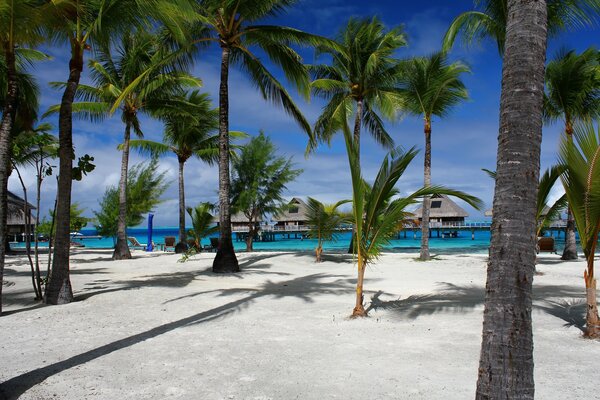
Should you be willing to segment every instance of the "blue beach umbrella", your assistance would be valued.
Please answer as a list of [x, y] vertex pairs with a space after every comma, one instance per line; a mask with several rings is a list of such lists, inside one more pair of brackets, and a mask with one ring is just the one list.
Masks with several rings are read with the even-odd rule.
[[147, 242], [147, 246], [146, 251], [150, 253], [153, 249], [152, 242], [153, 224], [153, 220], [154, 214], [150, 213], [148, 216], [148, 227], [147, 231], [148, 233]]

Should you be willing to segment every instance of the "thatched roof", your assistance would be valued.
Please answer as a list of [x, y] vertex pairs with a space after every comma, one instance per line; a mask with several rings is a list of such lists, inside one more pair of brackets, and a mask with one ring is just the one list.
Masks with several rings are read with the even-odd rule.
[[[24, 209], [25, 201], [21, 198], [8, 190], [7, 197], [7, 225], [23, 225], [25, 220], [24, 215]], [[35, 210], [36, 208], [28, 202], [28, 206], [30, 210]], [[30, 225], [34, 223], [33, 216], [29, 220]]]
[[[241, 212], [237, 212], [239, 213], [232, 214], [230, 218], [231, 218], [231, 222], [234, 223], [239, 224], [244, 223], [248, 224], [249, 220], [245, 215], [245, 214]], [[217, 213], [212, 219], [214, 223], [219, 223], [220, 221], [219, 216]]]
[[287, 209], [283, 212], [274, 215], [272, 219], [277, 222], [282, 222], [307, 221], [307, 210], [308, 206], [302, 199], [295, 197], [288, 203]]
[[[449, 198], [444, 195], [436, 195], [431, 198], [430, 218], [453, 218], [468, 217], [468, 213]], [[422, 219], [422, 207], [420, 207], [412, 212], [412, 213]]]

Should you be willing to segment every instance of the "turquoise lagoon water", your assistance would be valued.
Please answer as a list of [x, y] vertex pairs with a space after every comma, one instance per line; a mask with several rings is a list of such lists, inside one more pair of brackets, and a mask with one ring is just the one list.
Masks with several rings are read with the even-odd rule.
[[[458, 237], [452, 238], [437, 238], [435, 231], [430, 241], [430, 247], [433, 252], [439, 254], [478, 253], [487, 253], [490, 241], [490, 232], [486, 230], [476, 231], [474, 240], [471, 239], [471, 231], [458, 231]], [[292, 233], [292, 238], [285, 238], [281, 235], [277, 235], [276, 240], [271, 242], [254, 242], [254, 251], [312, 251], [316, 247], [317, 241], [313, 239], [294, 239]], [[420, 245], [420, 231], [414, 239], [412, 232], [408, 231], [405, 238], [402, 232], [398, 239], [391, 240], [385, 251], [396, 252], [418, 252]], [[338, 235], [338, 241], [324, 243], [324, 250], [343, 252], [348, 249], [350, 238], [350, 231]], [[95, 238], [90, 239], [74, 240], [85, 245], [86, 248], [113, 248], [114, 244], [113, 237], [104, 237], [99, 239]], [[153, 229], [153, 241], [157, 244], [164, 243], [164, 236], [178, 236], [178, 229], [174, 227], [161, 227]], [[130, 228], [127, 235], [136, 237], [140, 243], [147, 243], [147, 228]], [[557, 238], [557, 249], [561, 252], [564, 245], [564, 234]], [[98, 233], [93, 229], [83, 229], [80, 233], [86, 236], [93, 236]], [[234, 246], [236, 250], [245, 250], [245, 243], [234, 240]], [[205, 238], [202, 244], [209, 244], [209, 239]], [[16, 246], [20, 247], [24, 244], [20, 243]], [[48, 246], [42, 242], [41, 246]]]

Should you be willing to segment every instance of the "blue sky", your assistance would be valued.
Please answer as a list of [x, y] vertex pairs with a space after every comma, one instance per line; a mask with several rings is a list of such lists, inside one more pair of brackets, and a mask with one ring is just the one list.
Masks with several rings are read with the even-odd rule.
[[[490, 208], [493, 196], [493, 182], [480, 168], [495, 169], [498, 128], [498, 113], [500, 93], [501, 59], [493, 42], [485, 41], [469, 48], [457, 45], [451, 55], [452, 59], [461, 60], [471, 67], [472, 73], [463, 77], [471, 98], [457, 107], [447, 118], [433, 120], [432, 147], [432, 179], [434, 184], [442, 184], [479, 196]], [[322, 201], [331, 202], [350, 197], [350, 177], [342, 137], [337, 137], [330, 147], [323, 145], [308, 158], [303, 157], [307, 137], [283, 111], [264, 101], [242, 74], [233, 68], [230, 74], [230, 124], [232, 130], [241, 130], [253, 135], [261, 129], [270, 136], [282, 154], [291, 157], [304, 172], [296, 181], [288, 185], [287, 198], [313, 196]], [[462, 12], [473, 8], [473, 0], [435, 1], [419, 2], [335, 0], [301, 0], [289, 13], [265, 22], [289, 26], [325, 36], [334, 36], [351, 16], [379, 16], [388, 27], [402, 25], [408, 37], [409, 45], [397, 53], [400, 58], [430, 54], [439, 50], [442, 37], [453, 18]], [[115, 148], [122, 139], [124, 127], [119, 116], [115, 116], [98, 124], [74, 120], [74, 142], [78, 156], [87, 153], [95, 157], [97, 169], [81, 182], [74, 182], [73, 200], [79, 202], [90, 217], [107, 187], [118, 183], [121, 154]], [[210, 167], [191, 159], [186, 165], [186, 205], [217, 200], [218, 179], [216, 167]], [[37, 65], [34, 71], [42, 88], [42, 109], [59, 102], [61, 93], [49, 88], [48, 82], [66, 80], [68, 72], [68, 51], [64, 48], [45, 48], [54, 60]], [[175, 157], [165, 157], [159, 162], [172, 184], [164, 196], [165, 201], [155, 211], [155, 226], [173, 226], [177, 224], [177, 165]], [[202, 90], [210, 94], [216, 105], [219, 82], [219, 51], [215, 48], [199, 54], [193, 72], [205, 82]], [[424, 148], [422, 119], [406, 116], [398, 122], [386, 125], [396, 143], [405, 147]], [[561, 48], [581, 50], [596, 45], [599, 28], [589, 28], [551, 38], [548, 50], [549, 60]], [[385, 152], [365, 133], [361, 150], [365, 178], [374, 177]], [[560, 124], [544, 128], [542, 148], [542, 169], [555, 162], [560, 128]], [[423, 186], [423, 159], [420, 153], [397, 186], [403, 194]], [[311, 123], [315, 121], [324, 103], [314, 97], [308, 103], [296, 96], [299, 105]], [[147, 138], [161, 140], [162, 125], [145, 117], [141, 126]], [[55, 184], [53, 179], [48, 179], [43, 190], [42, 216], [54, 202]], [[30, 194], [35, 192], [34, 175], [32, 171], [25, 180]], [[15, 176], [10, 178], [9, 189], [20, 194], [21, 188]], [[481, 213], [465, 205], [471, 219], [481, 219]], [[316, 62], [311, 51], [301, 51], [307, 63]], [[143, 161], [143, 157], [132, 153], [131, 164]], [[85, 70], [83, 82], [90, 82]], [[56, 125], [55, 119], [48, 120]]]

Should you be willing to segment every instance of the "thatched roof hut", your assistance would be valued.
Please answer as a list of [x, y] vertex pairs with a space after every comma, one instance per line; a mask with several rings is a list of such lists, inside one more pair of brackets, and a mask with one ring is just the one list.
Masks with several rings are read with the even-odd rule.
[[[469, 214], [448, 197], [445, 195], [435, 195], [431, 197], [430, 222], [452, 223], [462, 223]], [[412, 213], [420, 219], [418, 220], [422, 220], [422, 207], [415, 209]]]
[[25, 221], [29, 221], [29, 225], [34, 225], [35, 221], [31, 211], [37, 209], [28, 202], [29, 214], [28, 218], [25, 218], [25, 214], [24, 210], [25, 202], [22, 198], [9, 191], [7, 192], [7, 226], [9, 235], [21, 234], [25, 232]]
[[308, 206], [301, 198], [294, 197], [288, 204], [286, 209], [282, 212], [274, 215], [272, 219], [276, 222], [276, 226], [299, 226], [304, 225], [308, 222], [307, 211]]

